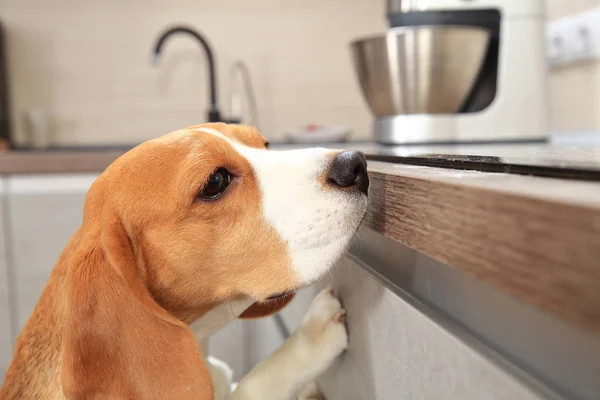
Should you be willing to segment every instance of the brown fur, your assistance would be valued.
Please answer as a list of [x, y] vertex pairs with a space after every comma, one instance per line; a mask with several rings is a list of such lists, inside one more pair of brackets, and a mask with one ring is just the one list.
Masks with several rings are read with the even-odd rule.
[[[0, 394], [0, 399], [103, 399], [108, 398], [213, 399], [211, 379], [200, 350], [188, 325], [221, 302], [242, 296], [260, 299], [297, 288], [297, 278], [290, 274], [287, 246], [260, 217], [262, 198], [250, 164], [224, 141], [190, 127], [142, 144], [115, 161], [93, 184], [86, 199], [83, 223], [64, 250], [54, 269], [33, 313], [18, 339], [14, 357]], [[213, 202], [195, 200], [197, 194], [212, 172], [219, 167], [225, 167], [236, 177], [222, 198]], [[219, 125], [208, 125], [249, 146], [263, 148], [265, 141], [254, 128]], [[254, 304], [245, 316], [252, 317], [267, 315], [281, 309], [293, 296], [280, 300]]]

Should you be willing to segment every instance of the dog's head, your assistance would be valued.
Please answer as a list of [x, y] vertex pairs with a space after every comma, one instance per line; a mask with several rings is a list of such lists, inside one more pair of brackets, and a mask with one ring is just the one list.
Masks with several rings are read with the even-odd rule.
[[[215, 304], [238, 297], [249, 297], [260, 303], [295, 291], [319, 279], [340, 257], [359, 225], [366, 211], [368, 182], [365, 157], [360, 153], [315, 149], [280, 151], [268, 150], [266, 141], [254, 128], [221, 124], [206, 124], [181, 130], [142, 144], [113, 163], [91, 188], [86, 205], [85, 219], [100, 218], [102, 242], [110, 259], [128, 258], [151, 295], [162, 307], [186, 322], [191, 322]], [[270, 314], [278, 307], [256, 307], [248, 316]]]

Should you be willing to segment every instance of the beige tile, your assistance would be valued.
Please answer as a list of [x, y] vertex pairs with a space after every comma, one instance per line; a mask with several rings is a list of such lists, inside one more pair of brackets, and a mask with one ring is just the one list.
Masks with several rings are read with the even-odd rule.
[[[553, 69], [550, 75], [550, 110], [551, 128], [555, 131], [565, 132], [574, 131], [600, 131], [600, 63], [594, 62], [590, 63], [574, 65], [565, 68]], [[600, 6], [600, 0], [547, 0], [547, 16], [550, 21], [586, 11]]]
[[599, 86], [600, 66], [596, 63], [588, 63], [555, 70], [550, 74], [550, 115], [552, 128], [556, 131], [581, 131], [600, 130], [600, 125], [597, 119], [600, 90]]
[[53, 111], [59, 143], [137, 142], [157, 136], [170, 130], [204, 121], [207, 107], [207, 84], [204, 57], [190, 38], [175, 38], [168, 44], [161, 65], [153, 69], [148, 63], [151, 46], [158, 33], [175, 22], [182, 22], [195, 27], [207, 35], [216, 51], [220, 101], [223, 112], [228, 112], [228, 70], [235, 58], [246, 60], [252, 73], [257, 94], [261, 127], [268, 137], [278, 138], [287, 130], [308, 123], [346, 123], [363, 134], [368, 130], [371, 117], [356, 85], [347, 44], [353, 38], [385, 29], [383, 4], [353, 0], [286, 2], [267, 0], [249, 2], [176, 0], [172, 1], [109, 0], [93, 4], [95, 8], [73, 0], [0, 0], [3, 20], [7, 28], [13, 109], [18, 140], [24, 140], [23, 114], [30, 108], [45, 108]]
[[552, 20], [568, 16], [574, 14], [582, 12], [595, 7], [600, 7], [600, 0], [547, 0], [547, 16], [549, 20]]
[[[17, 139], [22, 142], [25, 138], [24, 115], [28, 109], [42, 108], [51, 110], [59, 144], [70, 144], [139, 142], [178, 128], [204, 121], [207, 107], [207, 74], [203, 55], [190, 38], [174, 38], [167, 46], [160, 67], [152, 68], [148, 63], [150, 49], [158, 33], [177, 21], [196, 27], [207, 35], [216, 51], [221, 111], [228, 114], [229, 68], [236, 58], [244, 59], [251, 70], [258, 100], [260, 128], [272, 139], [281, 138], [286, 131], [307, 123], [348, 124], [355, 130], [355, 137], [367, 137], [372, 117], [363, 100], [352, 69], [348, 45], [353, 38], [385, 30], [384, 3], [357, 0], [295, 1], [260, 0], [251, 2], [228, 0], [174, 0], [170, 2], [159, 0], [110, 0], [95, 3], [93, 8], [87, 3], [70, 0], [0, 0], [3, 22], [7, 27], [13, 110]], [[550, 100], [553, 127], [559, 130], [600, 129], [598, 66], [588, 65], [552, 72], [550, 82], [552, 93]], [[548, 0], [548, 19], [555, 19], [600, 5], [600, 0]]]

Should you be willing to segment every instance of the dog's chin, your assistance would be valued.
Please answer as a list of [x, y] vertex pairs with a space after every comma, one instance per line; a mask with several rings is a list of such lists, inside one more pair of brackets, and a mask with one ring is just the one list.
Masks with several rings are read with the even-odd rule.
[[317, 264], [321, 265], [321, 268], [308, 276], [301, 282], [299, 286], [278, 293], [274, 293], [265, 298], [262, 302], [278, 301], [296, 293], [296, 292], [317, 282], [330, 272], [343, 256], [349, 247], [359, 228], [360, 224], [365, 217], [364, 211], [355, 227], [349, 231], [343, 232], [336, 238], [317, 247], [320, 250], [326, 251], [329, 246], [333, 246], [337, 247], [334, 252]]

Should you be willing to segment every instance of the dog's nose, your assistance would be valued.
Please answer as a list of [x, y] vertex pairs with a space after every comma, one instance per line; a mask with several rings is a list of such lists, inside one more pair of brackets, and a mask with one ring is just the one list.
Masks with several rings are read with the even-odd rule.
[[363, 153], [358, 151], [345, 151], [340, 153], [334, 158], [327, 176], [329, 182], [333, 185], [344, 188], [349, 188], [354, 187], [358, 190], [366, 195], [368, 193], [369, 181], [367, 173], [367, 164], [366, 159]]

